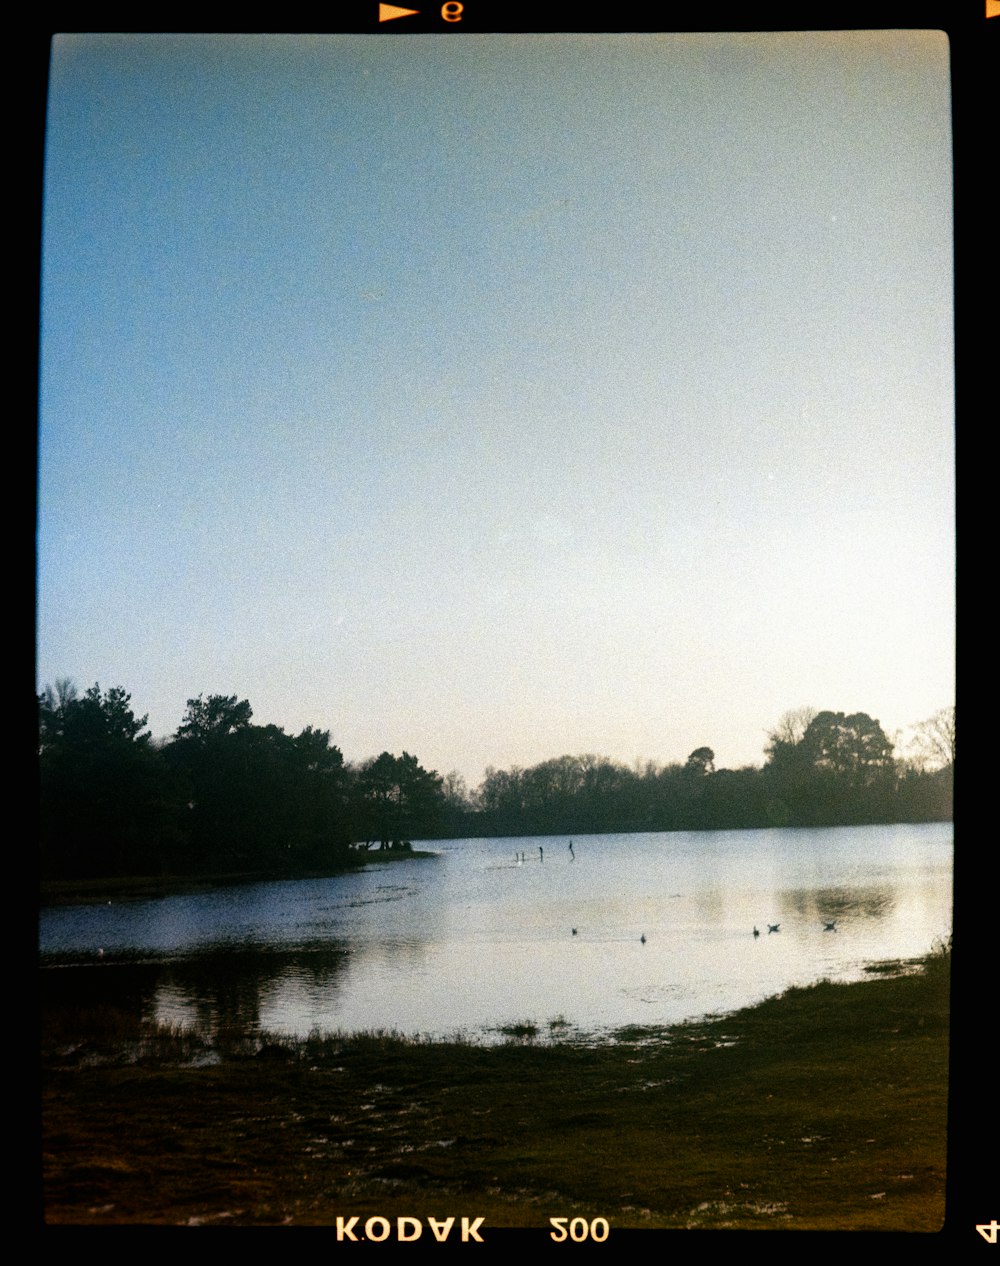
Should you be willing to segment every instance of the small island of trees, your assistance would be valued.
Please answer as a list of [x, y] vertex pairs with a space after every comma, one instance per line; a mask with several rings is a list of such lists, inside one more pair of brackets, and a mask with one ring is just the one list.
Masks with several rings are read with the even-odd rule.
[[439, 776], [406, 751], [349, 764], [327, 731], [308, 727], [293, 736], [277, 725], [255, 725], [249, 701], [217, 694], [189, 699], [180, 724], [170, 739], [155, 741], [122, 686], [103, 691], [97, 683], [82, 694], [66, 680], [38, 695], [38, 744], [42, 875], [48, 879], [220, 873], [295, 874], [336, 871], [351, 863], [356, 848], [401, 849], [420, 838], [782, 827], [949, 820], [955, 760], [954, 708], [944, 710], [917, 726], [909, 755], [900, 758], [878, 722], [866, 714], [801, 709], [785, 714], [769, 736], [763, 767], [717, 768], [711, 747], [697, 746], [684, 763], [629, 765], [592, 755], [554, 757], [529, 768], [487, 769], [480, 788], [471, 793], [458, 773]]

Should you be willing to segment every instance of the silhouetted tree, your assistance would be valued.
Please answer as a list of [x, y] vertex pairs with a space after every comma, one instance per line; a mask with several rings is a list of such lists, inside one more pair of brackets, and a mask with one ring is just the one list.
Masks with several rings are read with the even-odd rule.
[[793, 747], [800, 743], [807, 729], [817, 714], [817, 710], [809, 705], [803, 705], [795, 709], [788, 710], [782, 715], [774, 729], [769, 734], [768, 753], [777, 744], [785, 744]]
[[708, 747], [701, 747], [690, 753], [685, 766], [685, 772], [699, 777], [703, 777], [714, 771], [714, 751]]
[[878, 723], [867, 714], [823, 711], [814, 714], [795, 742], [786, 731], [772, 733], [764, 774], [769, 783], [768, 816], [772, 825], [805, 825], [888, 820], [892, 817], [896, 770], [892, 744]]
[[422, 836], [434, 835], [439, 826], [445, 804], [441, 779], [435, 772], [423, 769], [415, 757], [404, 751], [399, 758], [385, 752], [362, 765], [355, 782], [356, 819], [363, 837], [368, 840], [378, 839], [384, 846]]
[[940, 710], [931, 717], [916, 726], [912, 745], [922, 767], [926, 769], [942, 769], [954, 766], [956, 750], [956, 708], [952, 706]]
[[465, 779], [458, 771], [452, 770], [442, 778], [442, 805], [441, 830], [450, 838], [458, 838], [466, 835], [471, 826], [470, 820], [477, 807], [477, 798], [469, 792]]
[[248, 700], [237, 701], [237, 696], [210, 695], [207, 699], [200, 695], [195, 699], [188, 699], [184, 716], [177, 732], [177, 739], [203, 743], [231, 735], [249, 727], [253, 712]]
[[69, 679], [57, 679], [54, 687], [47, 685], [38, 697], [38, 716], [39, 720], [38, 751], [41, 755], [58, 743], [65, 735], [66, 718], [70, 707], [78, 701], [78, 692], [74, 683]]
[[452, 770], [442, 778], [442, 792], [445, 804], [449, 811], [459, 813], [469, 812], [474, 806], [465, 779], [461, 773], [456, 770]]
[[848, 714], [825, 711], [817, 714], [808, 725], [801, 741], [805, 754], [814, 767], [845, 779], [854, 787], [868, 786], [892, 777], [894, 771], [893, 746], [877, 721], [864, 713]]
[[480, 805], [489, 829], [517, 834], [523, 827], [525, 798], [523, 784], [523, 770], [516, 766], [507, 771], [488, 766], [484, 773], [484, 778], [478, 793]]
[[347, 811], [347, 777], [341, 752], [330, 744], [329, 732], [308, 727], [294, 738], [276, 725], [253, 726], [250, 702], [231, 696], [213, 695], [189, 700], [183, 721], [164, 755], [188, 778], [192, 862], [200, 866], [281, 869], [324, 864], [346, 849], [350, 833]]
[[154, 873], [162, 867], [181, 838], [179, 790], [150, 741], [146, 716], [136, 717], [131, 707], [131, 697], [121, 686], [102, 692], [98, 683], [79, 696], [71, 683], [64, 680], [40, 694], [38, 747], [41, 802], [41, 838], [44, 874], [69, 876]]

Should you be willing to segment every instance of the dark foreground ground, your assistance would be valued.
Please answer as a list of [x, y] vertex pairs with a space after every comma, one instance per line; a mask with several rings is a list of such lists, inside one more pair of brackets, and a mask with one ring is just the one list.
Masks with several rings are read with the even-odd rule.
[[950, 955], [940, 952], [908, 975], [875, 975], [864, 983], [799, 989], [724, 1019], [665, 1030], [627, 1031], [595, 1048], [565, 1041], [514, 1040], [500, 1047], [420, 1043], [372, 1034], [286, 1042], [230, 1033], [210, 1047], [187, 1034], [138, 1027], [114, 1013], [65, 1016], [46, 1025], [43, 1058], [44, 1216], [48, 1224], [325, 1225], [334, 1243], [338, 1216], [360, 1241], [368, 1218], [372, 1238], [436, 1237], [460, 1241], [463, 1216], [485, 1242], [492, 1227], [531, 1227], [579, 1238], [627, 1228], [759, 1228], [936, 1231], [944, 1220]]

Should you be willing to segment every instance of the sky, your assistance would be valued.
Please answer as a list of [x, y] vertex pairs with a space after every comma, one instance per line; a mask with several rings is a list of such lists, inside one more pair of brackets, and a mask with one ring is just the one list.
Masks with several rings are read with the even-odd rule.
[[954, 569], [952, 203], [948, 41], [941, 32], [894, 31], [751, 35], [57, 36], [53, 49], [44, 173], [36, 680], [124, 686], [156, 737], [176, 731], [189, 697], [219, 693], [249, 699], [256, 723], [327, 729], [350, 762], [391, 750], [478, 786], [484, 771], [580, 753], [666, 763], [710, 745], [720, 768], [762, 763], [768, 731], [794, 707], [869, 712], [891, 736], [954, 702]]

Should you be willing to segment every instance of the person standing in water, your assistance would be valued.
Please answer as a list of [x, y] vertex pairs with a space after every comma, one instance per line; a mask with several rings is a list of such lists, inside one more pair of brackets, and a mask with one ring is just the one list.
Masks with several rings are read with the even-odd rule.
[[540, 857], [540, 861], [544, 862], [544, 854], [543, 847], [539, 846]]
[[571, 859], [575, 861], [575, 854], [573, 846], [573, 842], [571, 839], [569, 843], [568, 849], [571, 855]]

